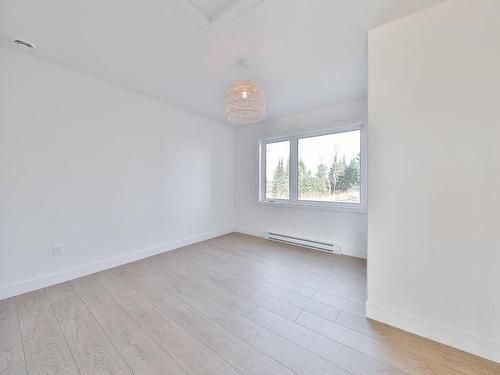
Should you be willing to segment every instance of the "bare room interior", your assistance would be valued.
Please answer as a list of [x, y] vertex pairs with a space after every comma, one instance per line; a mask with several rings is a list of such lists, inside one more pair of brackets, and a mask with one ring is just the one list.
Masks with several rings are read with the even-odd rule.
[[500, 0], [0, 0], [0, 375], [145, 375], [168, 374], [219, 375], [310, 375], [323, 374], [500, 375], [500, 197]]

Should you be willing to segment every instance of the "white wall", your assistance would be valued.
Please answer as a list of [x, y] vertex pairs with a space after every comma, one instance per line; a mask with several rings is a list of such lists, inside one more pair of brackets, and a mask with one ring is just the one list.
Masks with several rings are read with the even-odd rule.
[[[0, 48], [0, 299], [11, 295], [131, 260], [223, 232], [234, 226], [233, 186], [234, 180], [234, 129], [205, 119], [92, 78], [4, 47]], [[56, 258], [51, 257], [51, 245], [63, 240], [65, 256]], [[132, 253], [147, 249], [144, 253]]]
[[369, 151], [368, 299], [367, 312], [370, 317], [500, 362], [500, 213], [500, 2], [496, 0], [453, 0], [372, 31], [369, 38]]
[[343, 252], [348, 254], [362, 257], [366, 256], [366, 235], [367, 217], [366, 213], [357, 213], [301, 208], [287, 208], [258, 204], [258, 143], [261, 139], [305, 131], [330, 128], [336, 124], [346, 121], [366, 118], [366, 99], [353, 102], [314, 110], [268, 121], [255, 125], [238, 128], [236, 132], [235, 193], [236, 222], [238, 230], [252, 234], [260, 235], [264, 232], [269, 231], [300, 236], [305, 238], [334, 241], [340, 244]]

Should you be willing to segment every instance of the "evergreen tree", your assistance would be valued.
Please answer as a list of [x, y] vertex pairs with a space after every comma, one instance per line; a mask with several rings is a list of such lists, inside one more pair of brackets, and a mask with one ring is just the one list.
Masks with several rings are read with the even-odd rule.
[[330, 184], [330, 192], [335, 195], [341, 188], [341, 181], [346, 170], [346, 166], [345, 157], [341, 160], [338, 158], [338, 154], [336, 152], [331, 166], [329, 170], [328, 176]]
[[317, 172], [313, 180], [313, 191], [318, 194], [323, 195], [328, 194], [330, 190], [330, 184], [328, 176], [328, 169], [326, 165], [322, 163], [321, 162], [318, 166]]
[[303, 160], [301, 158], [298, 163], [298, 173], [299, 187], [298, 185], [299, 192], [299, 196], [303, 197], [312, 191], [312, 174], [311, 170], [307, 168]]
[[339, 190], [345, 191], [349, 190], [355, 187], [359, 187], [360, 181], [360, 156], [358, 153], [358, 156], [350, 161], [349, 165], [345, 168], [344, 172], [340, 178], [338, 185]]
[[351, 183], [351, 187], [359, 187], [360, 183], [360, 155], [359, 152], [356, 158], [351, 160], [349, 167], [351, 170], [351, 177], [350, 181]]
[[274, 198], [288, 198], [289, 183], [288, 174], [289, 174], [288, 167], [288, 160], [286, 164], [286, 169], [284, 164], [283, 159], [280, 158], [277, 166], [274, 173], [272, 183], [272, 194]]
[[355, 164], [352, 162], [355, 160], [353, 160], [346, 169], [339, 182], [339, 189], [342, 191], [346, 191], [350, 189], [356, 185], [357, 181], [357, 168]]

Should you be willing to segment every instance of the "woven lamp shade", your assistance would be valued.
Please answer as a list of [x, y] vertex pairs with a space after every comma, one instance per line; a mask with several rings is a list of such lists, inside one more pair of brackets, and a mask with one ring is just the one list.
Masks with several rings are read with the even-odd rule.
[[266, 102], [264, 94], [254, 82], [248, 81], [239, 81], [234, 83], [228, 91], [225, 98], [225, 115], [228, 120], [235, 123], [244, 124], [248, 124], [255, 123], [262, 120], [265, 116], [266, 108]]

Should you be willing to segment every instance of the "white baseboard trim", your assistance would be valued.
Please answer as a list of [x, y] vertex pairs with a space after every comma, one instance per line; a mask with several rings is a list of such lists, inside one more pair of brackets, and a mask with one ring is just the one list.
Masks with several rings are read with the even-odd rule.
[[371, 319], [390, 325], [415, 334], [438, 342], [479, 356], [496, 362], [500, 362], [500, 343], [449, 328], [436, 323], [379, 306], [366, 302], [366, 316]]
[[[341, 247], [341, 255], [343, 255], [360, 258], [366, 259], [366, 252]], [[265, 238], [266, 236], [264, 232], [262, 232], [248, 228], [244, 228], [238, 227], [233, 230], [236, 232], [248, 235]]]
[[260, 232], [252, 229], [246, 228], [242, 228], [238, 227], [234, 229], [235, 232], [252, 236], [264, 238], [266, 237], [264, 232]]
[[366, 251], [357, 250], [348, 248], [341, 247], [341, 255], [345, 255], [347, 256], [365, 259], [367, 258], [366, 253]]
[[233, 232], [235, 228], [228, 228], [220, 230], [206, 233], [200, 235], [187, 238], [130, 253], [109, 259], [92, 263], [46, 275], [26, 280], [16, 283], [0, 286], [0, 300], [50, 286], [118, 266], [189, 245], [216, 237]]

